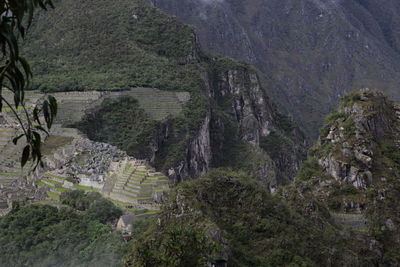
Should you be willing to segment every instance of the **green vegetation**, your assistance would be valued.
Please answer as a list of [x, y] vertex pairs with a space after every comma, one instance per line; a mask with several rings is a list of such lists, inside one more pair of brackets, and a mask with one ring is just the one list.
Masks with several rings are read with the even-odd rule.
[[328, 115], [327, 116], [324, 121], [324, 124], [320, 130], [321, 135], [322, 137], [326, 137], [329, 133], [330, 129], [331, 126], [336, 125], [337, 120], [340, 119], [344, 119], [348, 116], [343, 112], [338, 111], [334, 111]]
[[[396, 266], [400, 264], [400, 242], [398, 241], [400, 220], [397, 215], [400, 211], [400, 152], [398, 147], [395, 142], [395, 138], [391, 138], [378, 141], [378, 151], [376, 151], [374, 159], [375, 160], [374, 175], [385, 178], [386, 182], [379, 181], [377, 184], [365, 193], [369, 200], [369, 203], [373, 203], [367, 211], [367, 215], [369, 219], [370, 231], [374, 238], [383, 244], [385, 253], [383, 261], [386, 266]], [[395, 227], [391, 227], [388, 223], [389, 219]], [[382, 191], [384, 191], [385, 198], [382, 198]]]
[[[167, 169], [177, 162], [181, 161], [189, 141], [198, 131], [208, 109], [208, 100], [204, 94], [206, 86], [201, 74], [204, 72], [203, 57], [196, 45], [194, 33], [192, 28], [163, 13], [144, 0], [120, 0], [116, 2], [91, 0], [83, 2], [78, 0], [57, 1], [57, 8], [39, 16], [32, 27], [29, 42], [24, 48], [24, 53], [30, 58], [36, 75], [31, 87], [47, 92], [81, 90], [126, 90], [132, 87], [147, 87], [173, 91], [185, 91], [190, 93], [190, 99], [183, 108], [183, 114], [173, 119], [167, 118], [162, 127], [143, 112], [133, 99], [119, 100], [115, 103], [108, 99], [93, 116], [89, 115], [84, 122], [80, 124], [80, 129], [86, 129], [92, 139], [113, 144], [126, 151], [131, 155], [142, 158], [152, 157], [149, 143], [155, 141], [166, 127], [171, 134], [161, 144], [156, 156], [156, 164], [159, 169]], [[83, 10], [92, 10], [88, 15]], [[96, 34], [92, 35], [95, 28]]]
[[350, 107], [351, 106], [355, 103], [360, 101], [361, 100], [361, 96], [359, 92], [352, 92], [342, 97], [341, 102], [342, 105], [346, 107]]
[[306, 161], [304, 161], [297, 174], [297, 178], [303, 181], [306, 181], [312, 179], [324, 177], [327, 177], [327, 175], [319, 164], [317, 158], [313, 157], [308, 157]]
[[[172, 194], [170, 200], [170, 204], [164, 207], [160, 216], [161, 225], [153, 224], [132, 249], [127, 261], [127, 265], [140, 266], [165, 266], [203, 266], [201, 265], [183, 265], [181, 263], [197, 261], [203, 256], [209, 255], [213, 261], [222, 259], [220, 252], [227, 249], [232, 253], [227, 263], [231, 266], [323, 266], [330, 262], [338, 267], [345, 262], [347, 251], [343, 245], [340, 235], [331, 227], [317, 228], [312, 221], [293, 211], [280, 200], [264, 191], [253, 179], [241, 173], [222, 170], [215, 170], [199, 179], [180, 184]], [[168, 245], [175, 239], [175, 246]], [[194, 247], [198, 253], [193, 255]], [[176, 255], [180, 255], [178, 261]]]
[[100, 222], [105, 224], [111, 220], [114, 220], [118, 218], [122, 215], [122, 211], [115, 206], [112, 202], [102, 197], [99, 193], [95, 192], [86, 192], [79, 190], [75, 190], [63, 193], [60, 198], [61, 203], [69, 206], [79, 211], [85, 211], [88, 218], [93, 220], [97, 220]]
[[43, 155], [50, 155], [58, 148], [62, 147], [71, 143], [73, 139], [72, 137], [61, 136], [55, 135], [50, 135], [45, 141], [42, 146], [42, 151]]
[[[399, 137], [398, 130], [400, 126], [399, 120], [396, 116], [397, 107], [379, 91], [362, 91], [349, 94], [342, 99], [341, 107], [339, 112], [334, 112], [326, 118], [321, 138], [310, 151], [308, 159], [299, 170], [296, 188], [302, 188], [302, 194], [309, 194], [303, 199], [316, 199], [334, 214], [338, 215], [344, 225], [357, 225], [365, 227], [363, 220], [356, 223], [359, 218], [367, 217], [367, 229], [361, 230], [372, 237], [364, 237], [368, 240], [373, 239], [379, 241], [382, 247], [383, 257], [371, 254], [371, 258], [385, 266], [396, 266], [400, 264], [400, 243], [398, 239], [400, 221], [397, 215], [400, 211], [400, 178], [399, 174], [400, 166]], [[318, 163], [318, 159], [322, 159], [330, 165], [326, 172]], [[350, 179], [356, 175], [360, 175], [356, 178], [365, 184], [361, 186]], [[336, 173], [336, 179], [329, 177], [328, 172]], [[333, 134], [326, 138], [331, 128]], [[331, 181], [324, 183], [320, 181], [326, 179]], [[360, 230], [356, 227], [355, 232]]]
[[[21, 56], [20, 51], [20, 39], [25, 39], [27, 33], [30, 28], [34, 15], [39, 10], [45, 10], [54, 7], [52, 0], [10, 0], [1, 4], [0, 9], [0, 13], [3, 14], [0, 20], [0, 46], [1, 50], [0, 63], [0, 113], [3, 112], [3, 106], [7, 107], [8, 111], [12, 113], [14, 118], [21, 128], [22, 134], [12, 140], [15, 146], [22, 137], [26, 142], [23, 149], [20, 161], [23, 168], [30, 159], [35, 170], [40, 163], [42, 166], [41, 138], [41, 134], [48, 134], [57, 113], [57, 103], [54, 97], [49, 95], [39, 103], [35, 103], [35, 106], [31, 110], [26, 104], [25, 97], [25, 93], [32, 77], [32, 71], [26, 59]], [[43, 127], [45, 124], [47, 129]]]
[[46, 205], [29, 205], [15, 208], [11, 214], [0, 218], [0, 260], [2, 266], [122, 266], [121, 260], [125, 251], [126, 244], [122, 240], [118, 233], [113, 232], [110, 226], [105, 223], [114, 222], [121, 213], [114, 205], [97, 194], [75, 191], [62, 194], [62, 202], [67, 205], [58, 208]]
[[357, 129], [352, 118], [348, 118], [348, 119], [344, 121], [343, 126], [344, 130], [344, 134], [346, 137], [350, 137], [354, 136], [356, 129]]
[[162, 240], [150, 240], [135, 247], [134, 253], [127, 260], [126, 265], [133, 266], [142, 267], [161, 266], [159, 267], [188, 266], [206, 266], [211, 259], [211, 256], [214, 252], [216, 248], [215, 244], [206, 236], [204, 232], [190, 228], [176, 226], [168, 229]]
[[266, 151], [272, 158], [273, 159], [278, 159], [284, 152], [289, 150], [294, 147], [293, 141], [288, 138], [280, 132], [278, 131], [273, 131], [266, 137], [262, 137], [260, 141], [260, 147]]
[[213, 154], [213, 161], [212, 163], [214, 168], [228, 168], [237, 171], [244, 171], [248, 173], [254, 174], [257, 180], [268, 180], [268, 178], [257, 175], [256, 171], [267, 167], [270, 168], [270, 176], [274, 175], [273, 162], [267, 153], [260, 149], [242, 140], [237, 136], [238, 128], [238, 124], [234, 121], [230, 120], [224, 115], [220, 121], [223, 122], [223, 126], [218, 125], [212, 126], [212, 131], [211, 147], [214, 149]]
[[56, 193], [51, 191], [47, 191], [47, 193], [48, 197], [54, 200], [58, 201], [60, 198], [59, 194]]
[[220, 57], [214, 60], [210, 60], [208, 66], [211, 73], [222, 73], [228, 70], [234, 71], [235, 70], [242, 70], [240, 71], [246, 70], [253, 67], [245, 63], [240, 62], [227, 57]]
[[[125, 90], [131, 87], [139, 86], [157, 88], [164, 90], [195, 91], [201, 90], [202, 83], [196, 63], [188, 62], [188, 58], [195, 53], [193, 29], [170, 17], [153, 7], [146, 0], [119, 0], [115, 2], [90, 0], [83, 3], [78, 0], [67, 1], [58, 1], [55, 9], [41, 15], [33, 25], [24, 52], [31, 61], [35, 75], [32, 87], [47, 91], [98, 90]], [[82, 11], [91, 10], [89, 14]], [[96, 35], [92, 33], [96, 28]]]
[[130, 155], [139, 158], [151, 157], [151, 152], [150, 143], [155, 139], [157, 131], [158, 123], [150, 119], [148, 115], [139, 106], [137, 100], [132, 97], [125, 96], [115, 100], [109, 99], [105, 99], [100, 107], [94, 112], [89, 114], [80, 122], [74, 126], [86, 133], [89, 138], [93, 140], [112, 144], [125, 151]]
[[290, 134], [296, 127], [292, 119], [288, 116], [277, 112], [275, 118], [277, 125], [278, 128], [283, 132], [287, 134]]

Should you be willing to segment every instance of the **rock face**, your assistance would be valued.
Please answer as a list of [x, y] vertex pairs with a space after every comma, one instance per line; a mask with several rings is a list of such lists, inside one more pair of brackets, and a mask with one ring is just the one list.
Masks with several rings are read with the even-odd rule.
[[289, 0], [232, 0], [210, 1], [186, 0], [151, 0], [155, 6], [196, 27], [202, 47], [208, 51], [242, 60], [256, 66], [261, 72], [265, 87], [270, 95], [291, 113], [306, 131], [308, 137], [316, 138], [323, 117], [337, 106], [339, 97], [352, 90], [357, 90], [363, 87], [379, 88], [396, 100], [400, 99], [400, 93], [395, 89], [400, 80], [399, 47], [400, 42], [399, 27], [400, 5], [397, 0], [367, 0], [363, 1], [355, 0], [338, 1], [306, 0], [295, 1]]
[[210, 113], [207, 114], [196, 136], [190, 141], [188, 146], [184, 150], [183, 159], [173, 166], [170, 167], [167, 172], [169, 177], [173, 179], [177, 183], [183, 180], [187, 179], [191, 177], [196, 177], [201, 174], [205, 173], [209, 170], [212, 158], [211, 144], [210, 133]]
[[[273, 190], [277, 185], [286, 183], [292, 180], [300, 164], [304, 158], [306, 145], [304, 136], [292, 123], [289, 118], [281, 115], [266, 94], [262, 87], [257, 74], [251, 67], [226, 59], [212, 59], [209, 63], [209, 70], [204, 75], [207, 86], [210, 109], [207, 113], [196, 137], [190, 142], [185, 153], [185, 159], [176, 166], [171, 168], [168, 172], [177, 182], [188, 177], [194, 177], [204, 173], [212, 167], [228, 167], [245, 169], [257, 177], [266, 188]], [[287, 151], [282, 143], [274, 144], [278, 147], [283, 149], [278, 156], [273, 154], [269, 149], [262, 146], [263, 139], [268, 139], [271, 133], [276, 131], [281, 132], [287, 142]], [[282, 120], [286, 120], [290, 124], [287, 129], [283, 129]], [[238, 144], [242, 145], [239, 149]]]
[[328, 121], [321, 132], [326, 134], [321, 137], [317, 146], [316, 150], [323, 150], [326, 155], [321, 155], [319, 162], [322, 167], [333, 177], [337, 180], [354, 185], [358, 189], [367, 189], [379, 178], [372, 175], [376, 166], [375, 157], [379, 155], [379, 143], [385, 140], [389, 140], [397, 137], [396, 131], [399, 123], [396, 115], [397, 107], [385, 97], [381, 92], [365, 90], [348, 96], [343, 100], [342, 105], [337, 112], [328, 117]]
[[220, 73], [216, 73], [214, 78], [213, 89], [213, 99], [231, 98], [231, 110], [227, 110], [233, 115], [239, 126], [239, 136], [242, 140], [250, 143], [254, 145], [259, 145], [261, 136], [268, 136], [273, 129], [274, 111], [269, 99], [265, 95], [261, 87], [258, 77], [256, 73], [245, 68], [229, 70]]
[[[216, 159], [213, 163], [217, 165], [221, 162], [217, 157], [234, 157], [233, 153], [246, 154], [246, 148], [233, 150], [232, 140], [246, 144], [256, 157], [251, 160], [263, 159], [263, 161], [253, 165], [250, 169], [253, 175], [261, 178], [262, 183], [271, 189], [281, 184], [291, 181], [304, 157], [305, 153], [305, 139], [301, 132], [292, 123], [290, 119], [280, 114], [263, 89], [256, 71], [247, 66], [225, 60], [217, 60], [213, 70], [210, 75], [212, 99], [216, 102], [212, 111], [212, 148]], [[283, 138], [270, 146], [263, 146], [264, 142], [270, 140], [272, 135], [279, 132]], [[280, 153], [274, 153], [273, 149], [280, 150]], [[288, 125], [283, 124], [286, 119]], [[249, 160], [242, 157], [243, 161]]]
[[14, 201], [22, 203], [32, 203], [36, 201], [45, 200], [47, 196], [46, 194], [46, 190], [42, 188], [37, 188], [32, 181], [27, 180], [26, 177], [22, 177], [17, 180], [13, 182], [11, 186], [3, 187], [5, 186], [0, 185], [0, 216], [4, 216], [8, 214], [12, 210]]
[[308, 203], [313, 199], [326, 206], [335, 221], [346, 229], [350, 227], [355, 233], [356, 238], [366, 245], [365, 252], [370, 254], [374, 262], [387, 266], [396, 266], [400, 264], [399, 258], [400, 244], [400, 222], [398, 218], [400, 201], [400, 164], [399, 143], [400, 117], [399, 107], [387, 98], [381, 92], [366, 89], [352, 93], [343, 98], [339, 110], [329, 115], [321, 131], [321, 136], [310, 152], [309, 158], [300, 170], [296, 186], [292, 186], [293, 191], [285, 195], [291, 197], [298, 194], [299, 203]]

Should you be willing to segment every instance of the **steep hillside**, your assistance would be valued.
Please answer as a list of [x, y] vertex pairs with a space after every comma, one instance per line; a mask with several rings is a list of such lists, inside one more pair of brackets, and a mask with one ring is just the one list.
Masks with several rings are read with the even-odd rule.
[[378, 91], [363, 90], [359, 92], [352, 93], [342, 98], [340, 109], [328, 116], [322, 129], [320, 139], [310, 151], [308, 159], [300, 170], [296, 184], [290, 187], [284, 194], [288, 199], [292, 199], [294, 205], [301, 209], [305, 208], [310, 199], [317, 200], [328, 208], [333, 218], [339, 223], [355, 232], [354, 236], [362, 239], [370, 248], [366, 251], [373, 252], [375, 261], [386, 266], [396, 266], [400, 264], [399, 250], [400, 246], [400, 222], [398, 217], [400, 200], [400, 161], [399, 147], [400, 113], [399, 107]]
[[173, 0], [169, 1], [153, 0], [154, 5], [196, 27], [202, 47], [209, 51], [242, 60], [256, 66], [261, 72], [265, 87], [273, 98], [293, 115], [296, 120], [306, 131], [308, 137], [314, 139], [325, 115], [337, 107], [339, 98], [350, 91], [366, 87], [379, 88], [396, 100], [400, 100], [400, 95], [397, 89], [400, 80], [399, 29], [400, 3], [396, 0], [368, 0], [364, 1], [354, 0], [338, 1], [304, 0], [297, 1], [285, 0], [273, 0], [269, 1], [259, 0]]
[[[200, 50], [193, 29], [168, 16], [144, 0], [88, 1], [67, 0], [57, 2], [56, 9], [42, 14], [35, 22], [24, 49], [25, 54], [32, 63], [35, 76], [32, 86], [46, 92], [93, 90], [103, 91], [115, 100], [102, 103], [97, 101], [95, 106], [87, 106], [79, 111], [79, 117], [83, 116], [82, 111], [87, 109], [83, 122], [75, 125], [95, 141], [108, 142], [126, 151], [132, 156], [148, 161], [176, 182], [201, 174], [213, 167], [223, 166], [246, 170], [258, 177], [266, 187], [275, 188], [277, 184], [287, 183], [293, 178], [304, 155], [304, 136], [288, 117], [281, 115], [263, 90], [255, 70], [248, 66], [228, 59], [216, 58], [206, 55]], [[120, 95], [132, 95], [133, 100], [116, 99], [111, 91], [130, 90], [134, 93], [125, 92]], [[72, 110], [81, 104], [68, 100], [64, 106]]]
[[261, 188], [249, 177], [240, 173], [219, 170], [213, 171], [199, 179], [184, 183], [177, 187], [158, 219], [133, 247], [127, 260], [127, 266], [206, 266], [211, 262], [219, 266], [368, 266], [367, 261], [356, 255], [350, 242], [346, 244], [339, 231], [325, 214], [324, 224], [317, 224], [307, 216], [303, 216], [291, 209], [279, 199], [271, 195]]

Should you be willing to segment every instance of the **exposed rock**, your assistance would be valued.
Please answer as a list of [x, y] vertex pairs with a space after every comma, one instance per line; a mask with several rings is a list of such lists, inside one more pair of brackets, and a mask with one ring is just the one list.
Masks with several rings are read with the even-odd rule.
[[212, 1], [186, 0], [151, 0], [155, 6], [177, 17], [186, 23], [195, 25], [202, 47], [210, 52], [238, 59], [253, 65], [259, 69], [268, 93], [282, 106], [291, 112], [296, 120], [307, 129], [307, 137], [317, 138], [318, 130], [325, 115], [336, 107], [340, 97], [352, 90], [357, 90], [366, 85], [379, 88], [399, 101], [400, 95], [397, 89], [400, 80], [399, 63], [400, 40], [398, 23], [400, 10], [397, 0], [385, 0], [383, 4], [376, 0], [346, 0], [342, 1], [312, 0], [234, 0]]
[[[356, 231], [360, 245], [364, 247], [359, 253], [370, 253], [375, 262], [374, 265], [395, 266], [399, 265], [400, 234], [399, 230], [400, 198], [400, 163], [399, 144], [400, 120], [396, 113], [398, 107], [384, 96], [381, 92], [364, 89], [344, 97], [338, 112], [334, 112], [327, 118], [326, 123], [321, 131], [322, 135], [311, 151], [310, 155], [317, 165], [306, 165], [314, 170], [308, 172], [315, 174], [310, 177], [302, 177], [303, 181], [296, 184], [296, 188], [307, 188], [308, 196], [304, 197], [307, 191], [303, 190], [301, 195], [306, 199], [317, 199], [326, 206], [334, 217], [339, 213], [342, 219], [337, 222], [345, 227], [350, 227], [351, 231]], [[366, 226], [362, 231], [354, 218], [366, 218]]]

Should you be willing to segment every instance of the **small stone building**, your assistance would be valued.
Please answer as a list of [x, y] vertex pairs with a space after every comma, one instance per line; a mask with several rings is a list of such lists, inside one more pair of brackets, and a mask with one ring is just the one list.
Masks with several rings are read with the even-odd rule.
[[132, 231], [132, 224], [135, 219], [137, 219], [137, 216], [129, 214], [127, 214], [121, 216], [117, 223], [117, 230], [119, 230], [126, 233], [131, 233]]

